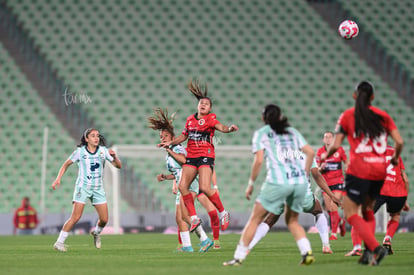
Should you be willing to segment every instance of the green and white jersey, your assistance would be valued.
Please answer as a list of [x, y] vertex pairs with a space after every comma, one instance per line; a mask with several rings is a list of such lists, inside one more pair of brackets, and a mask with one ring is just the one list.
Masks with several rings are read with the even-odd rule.
[[[167, 170], [172, 173], [175, 177], [177, 184], [179, 183], [181, 175], [182, 169], [182, 165], [179, 164], [173, 157], [168, 154], [166, 156], [166, 162]], [[172, 147], [172, 151], [178, 154], [182, 154], [186, 155], [186, 151], [182, 145], [180, 144], [179, 144]]]
[[85, 145], [78, 148], [73, 152], [69, 158], [72, 162], [77, 163], [79, 169], [78, 173], [78, 177], [76, 181], [76, 187], [79, 187], [87, 189], [97, 190], [103, 188], [103, 172], [104, 164], [105, 160], [112, 162], [113, 158], [109, 153], [107, 148], [103, 146], [98, 146], [94, 153], [89, 152]]
[[295, 128], [291, 127], [286, 128], [289, 134], [277, 135], [269, 125], [265, 125], [254, 133], [252, 144], [252, 150], [255, 154], [257, 151], [264, 150], [264, 154], [266, 162], [266, 167], [267, 171], [266, 182], [277, 184], [308, 184], [308, 179], [304, 169], [303, 160], [307, 156], [300, 150], [308, 143], [299, 132]]

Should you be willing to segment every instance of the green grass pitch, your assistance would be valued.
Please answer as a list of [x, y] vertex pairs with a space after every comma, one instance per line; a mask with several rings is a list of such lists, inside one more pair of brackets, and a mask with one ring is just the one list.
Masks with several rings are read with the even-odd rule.
[[[148, 233], [119, 235], [102, 235], [102, 248], [98, 250], [94, 248], [92, 236], [69, 236], [66, 242], [68, 246], [68, 252], [64, 253], [55, 251], [52, 246], [58, 236], [6, 236], [0, 237], [0, 274], [27, 274], [32, 275], [57, 274], [61, 275], [66, 274], [76, 275], [81, 274], [113, 274], [117, 275], [132, 274], [209, 274], [213, 275], [222, 274], [277, 274], [281, 275], [288, 274], [338, 274], [342, 275], [362, 273], [366, 274], [414, 274], [414, 233], [397, 234], [394, 238], [393, 243], [395, 254], [385, 258], [379, 266], [370, 267], [357, 264], [358, 257], [345, 257], [344, 254], [352, 248], [350, 234], [331, 243], [334, 254], [325, 256], [321, 251], [321, 244], [318, 234], [307, 234], [312, 244], [316, 262], [310, 266], [299, 266], [300, 256], [296, 245], [291, 235], [285, 232], [275, 232], [267, 235], [255, 248], [240, 267], [222, 267], [222, 262], [231, 259], [240, 235], [236, 234], [225, 234], [221, 235], [222, 250], [211, 250], [206, 253], [173, 253], [177, 243], [176, 235], [168, 235]], [[193, 248], [197, 249], [198, 240], [192, 235]], [[377, 234], [377, 239], [382, 240], [384, 234]]]

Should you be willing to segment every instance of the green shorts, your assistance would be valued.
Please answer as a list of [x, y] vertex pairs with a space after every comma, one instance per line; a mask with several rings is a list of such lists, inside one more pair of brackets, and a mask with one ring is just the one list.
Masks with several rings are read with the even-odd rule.
[[[197, 196], [199, 193], [199, 185], [198, 178], [196, 178], [192, 183], [189, 188], [190, 192], [192, 192], [196, 193]], [[180, 191], [177, 191], [176, 200], [176, 205], [179, 205], [180, 203], [180, 199], [181, 195]]]
[[305, 196], [303, 203], [303, 212], [308, 213], [312, 212], [315, 206], [315, 198], [313, 193], [309, 190], [308, 191]]
[[265, 210], [276, 215], [280, 215], [283, 211], [285, 203], [292, 211], [299, 213], [303, 211], [303, 202], [308, 189], [307, 184], [298, 184], [294, 185], [290, 184], [278, 184], [265, 182], [262, 186], [261, 191], [256, 200], [258, 202], [263, 206]]
[[106, 196], [105, 192], [103, 188], [97, 190], [87, 189], [79, 187], [76, 187], [74, 191], [73, 198], [73, 202], [77, 202], [79, 203], [86, 204], [88, 198], [91, 201], [92, 205], [104, 204], [107, 203]]

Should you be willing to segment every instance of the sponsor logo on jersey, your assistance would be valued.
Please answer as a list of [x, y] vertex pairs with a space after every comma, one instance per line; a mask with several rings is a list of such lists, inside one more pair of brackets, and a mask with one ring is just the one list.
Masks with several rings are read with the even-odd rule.
[[200, 119], [198, 122], [199, 125], [204, 125], [205, 124], [205, 120], [204, 119]]

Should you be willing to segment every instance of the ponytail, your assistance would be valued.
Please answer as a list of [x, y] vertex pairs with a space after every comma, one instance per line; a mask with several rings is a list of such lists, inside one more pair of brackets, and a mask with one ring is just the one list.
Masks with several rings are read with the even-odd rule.
[[269, 124], [272, 129], [279, 135], [283, 134], [287, 134], [289, 132], [285, 129], [290, 126], [286, 117], [282, 116], [281, 111], [281, 110], [278, 106], [273, 104], [270, 104], [265, 106], [265, 108], [262, 113], [265, 124]]
[[187, 84], [187, 86], [189, 90], [197, 99], [199, 101], [202, 99], [208, 99], [210, 102], [211, 107], [213, 105], [212, 101], [208, 96], [208, 92], [207, 85], [206, 83], [202, 89], [201, 85], [198, 80], [194, 80], [194, 81], [190, 79], [190, 80]]
[[362, 134], [371, 138], [375, 138], [379, 136], [385, 132], [384, 126], [382, 124], [383, 118], [379, 115], [369, 109], [371, 98], [374, 93], [374, 89], [371, 83], [366, 81], [362, 81], [357, 85], [355, 93], [356, 93], [355, 112], [354, 114], [355, 118], [355, 134], [358, 138]]

